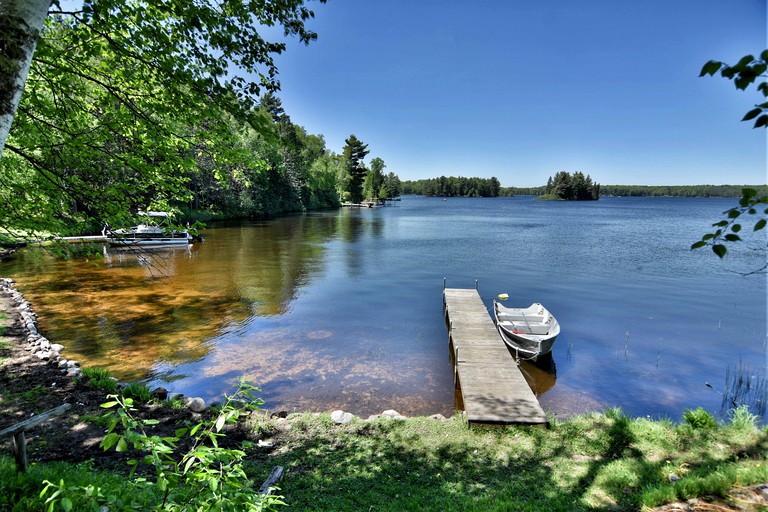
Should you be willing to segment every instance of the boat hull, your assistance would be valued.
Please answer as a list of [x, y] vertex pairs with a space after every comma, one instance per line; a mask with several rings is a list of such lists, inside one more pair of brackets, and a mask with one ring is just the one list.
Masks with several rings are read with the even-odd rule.
[[506, 308], [494, 301], [494, 313], [497, 329], [502, 339], [515, 353], [518, 358], [535, 361], [540, 357], [550, 353], [560, 330], [559, 324], [552, 314], [539, 304], [534, 304], [527, 308]]
[[186, 246], [193, 242], [190, 236], [189, 238], [109, 238], [108, 242], [111, 246], [124, 247], [148, 247], [171, 246]]

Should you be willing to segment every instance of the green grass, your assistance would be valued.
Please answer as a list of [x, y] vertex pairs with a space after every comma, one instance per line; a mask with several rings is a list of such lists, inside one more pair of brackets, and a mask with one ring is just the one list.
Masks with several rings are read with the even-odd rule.
[[469, 428], [460, 421], [441, 423], [426, 419], [412, 419], [405, 422], [379, 421], [371, 423], [358, 422], [343, 426], [330, 425], [328, 419], [303, 416], [293, 419], [283, 444], [277, 443], [276, 453], [266, 461], [260, 459], [253, 464], [268, 472], [264, 464], [281, 464], [288, 470], [280, 492], [295, 510], [532, 510], [639, 510], [643, 505], [654, 506], [676, 499], [708, 494], [722, 495], [733, 486], [768, 481], [768, 467], [765, 463], [766, 431], [741, 423], [699, 431], [685, 424], [625, 418], [617, 409], [606, 413], [587, 415], [561, 422], [549, 430], [518, 427], [494, 429]]
[[132, 382], [124, 387], [121, 392], [122, 396], [126, 398], [131, 398], [140, 403], [148, 403], [152, 398], [150, 390], [146, 383], [140, 382]]
[[88, 381], [93, 389], [101, 390], [113, 394], [117, 392], [118, 388], [118, 384], [117, 380], [113, 378], [110, 372], [106, 369], [99, 367], [86, 367], [82, 369], [82, 378]]
[[[768, 429], [756, 427], [757, 418], [744, 409], [733, 412], [730, 423], [711, 423], [697, 412], [695, 423], [626, 418], [619, 409], [554, 422], [550, 429], [524, 427], [470, 428], [459, 418], [445, 423], [418, 417], [406, 421], [378, 420], [370, 422], [356, 420], [346, 425], [334, 425], [328, 415], [299, 414], [280, 424], [261, 416], [252, 416], [247, 426], [265, 446], [250, 448], [246, 470], [249, 481], [262, 482], [276, 464], [286, 469], [279, 491], [292, 510], [387, 511], [526, 511], [635, 510], [702, 495], [725, 495], [731, 488], [768, 481]], [[36, 510], [34, 501], [43, 487], [35, 482], [64, 479], [69, 486], [89, 481], [90, 465], [35, 464], [27, 477], [16, 476], [8, 469], [13, 459], [0, 458], [0, 508], [20, 498], [25, 505], [14, 510]], [[94, 480], [118, 496], [125, 477], [94, 472]]]

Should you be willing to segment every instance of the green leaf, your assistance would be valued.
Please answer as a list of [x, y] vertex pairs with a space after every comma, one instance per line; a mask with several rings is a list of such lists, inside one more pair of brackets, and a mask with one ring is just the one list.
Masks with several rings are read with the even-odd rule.
[[71, 511], [73, 507], [73, 504], [70, 498], [64, 497], [61, 501], [61, 506], [64, 511], [67, 512]]
[[691, 250], [697, 249], [705, 246], [706, 245], [707, 245], [705, 241], [702, 240], [695, 243], [691, 245]]
[[747, 55], [743, 57], [739, 60], [739, 62], [733, 67], [739, 70], [742, 70], [755, 60], [754, 56], [750, 55]]
[[727, 249], [724, 245], [718, 244], [712, 246], [712, 250], [722, 259], [727, 253]]
[[742, 118], [742, 121], [748, 121], [755, 118], [763, 112], [763, 108], [755, 108], [751, 110]]
[[746, 188], [742, 188], [742, 196], [746, 198], [750, 198], [756, 196], [757, 194], [757, 190], [753, 188], [752, 188], [744, 187]]
[[725, 240], [733, 242], [738, 241], [742, 240], [741, 239], [738, 235], [731, 233], [729, 234], [727, 234], [724, 236]]
[[[740, 216], [741, 214], [741, 212], [740, 211], [736, 209], [731, 209], [733, 210], [729, 210], [728, 214], [728, 218], [733, 219], [734, 219]], [[727, 225], [727, 221], [722, 221], [726, 223], [723, 225]]]
[[116, 451], [119, 452], [123, 452], [128, 450], [128, 446], [125, 440], [125, 438], [121, 437], [120, 438], [117, 443]]
[[741, 229], [741, 225], [739, 224], [733, 224], [731, 227], [731, 231], [733, 231], [735, 233], [740, 231]]
[[109, 402], [104, 403], [99, 407], [106, 408], [111, 408], [117, 405], [119, 405], [119, 402], [115, 401], [111, 401]]
[[764, 61], [768, 61], [768, 49], [765, 49], [760, 55], [760, 59]]
[[699, 76], [702, 77], [706, 75], [710, 75], [711, 76], [715, 74], [723, 65], [723, 63], [711, 60], [705, 64], [702, 68]]
[[214, 427], [216, 432], [220, 432], [224, 425], [226, 421], [226, 416], [222, 414], [217, 419]]
[[763, 229], [766, 225], [766, 219], [760, 219], [755, 225], [753, 231], [758, 231]]
[[768, 114], [764, 114], [757, 118], [757, 119], [754, 124], [753, 128], [759, 128], [764, 126], [768, 126]]
[[109, 433], [101, 441], [100, 445], [105, 451], [108, 450], [118, 442], [121, 436], [116, 433]]

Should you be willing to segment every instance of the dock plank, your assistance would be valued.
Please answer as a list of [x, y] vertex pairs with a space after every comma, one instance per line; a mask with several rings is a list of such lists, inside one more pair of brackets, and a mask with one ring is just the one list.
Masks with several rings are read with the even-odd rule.
[[477, 291], [473, 289], [461, 289], [445, 288], [443, 294], [444, 309], [456, 374], [469, 424], [513, 424], [542, 425], [547, 423], [546, 415], [522, 374], [516, 362], [497, 332], [495, 325]]

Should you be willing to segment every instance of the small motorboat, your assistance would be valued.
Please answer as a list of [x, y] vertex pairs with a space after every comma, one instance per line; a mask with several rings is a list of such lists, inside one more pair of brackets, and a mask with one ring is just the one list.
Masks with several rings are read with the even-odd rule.
[[560, 327], [558, 322], [552, 314], [541, 304], [535, 303], [526, 308], [507, 308], [494, 299], [494, 315], [498, 331], [504, 341], [510, 348], [514, 349], [517, 357], [522, 359], [533, 360], [550, 352], [557, 336], [560, 332]]
[[131, 247], [135, 246], [146, 247], [153, 247], [185, 245], [192, 243], [193, 239], [192, 235], [186, 230], [180, 231], [170, 228], [170, 215], [165, 212], [155, 212], [151, 211], [139, 214], [146, 219], [144, 223], [128, 228], [112, 230], [106, 224], [102, 232], [110, 245], [121, 247]]

